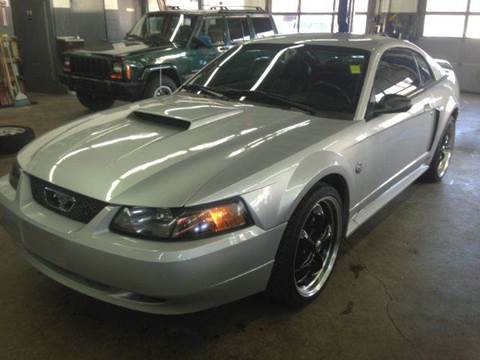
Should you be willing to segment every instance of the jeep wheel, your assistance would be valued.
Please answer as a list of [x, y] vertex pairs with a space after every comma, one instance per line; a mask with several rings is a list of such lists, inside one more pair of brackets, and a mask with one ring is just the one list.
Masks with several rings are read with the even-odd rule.
[[162, 96], [166, 95], [170, 95], [177, 89], [177, 85], [174, 80], [167, 76], [162, 75], [160, 83], [160, 77], [158, 74], [154, 74], [149, 80], [146, 86], [143, 97], [146, 99], [149, 98]]
[[100, 95], [92, 93], [82, 90], [77, 90], [77, 97], [81, 104], [89, 109], [93, 111], [100, 111], [105, 110], [111, 107], [115, 100], [111, 96], [105, 95]]

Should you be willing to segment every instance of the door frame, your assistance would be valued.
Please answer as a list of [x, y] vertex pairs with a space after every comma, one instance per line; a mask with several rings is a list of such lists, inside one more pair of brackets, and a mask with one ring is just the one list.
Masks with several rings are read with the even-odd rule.
[[[61, 65], [57, 55], [56, 36], [56, 32], [53, 13], [53, 6], [51, 0], [43, 0], [45, 9], [44, 19], [46, 31], [46, 37], [47, 45], [46, 50], [48, 53], [49, 65], [51, 77], [51, 84], [45, 84], [45, 92], [58, 94], [61, 93], [66, 93], [65, 87], [59, 82], [58, 76]], [[21, 26], [19, 24], [24, 20], [19, 8], [21, 3], [25, 3], [27, 0], [22, 0], [22, 2], [11, 1], [12, 18], [15, 36], [19, 37], [20, 30]], [[21, 42], [19, 50], [24, 64], [26, 58], [24, 55]], [[28, 90], [28, 79], [25, 79], [25, 84]], [[29, 0], [33, 2], [39, 0]]]

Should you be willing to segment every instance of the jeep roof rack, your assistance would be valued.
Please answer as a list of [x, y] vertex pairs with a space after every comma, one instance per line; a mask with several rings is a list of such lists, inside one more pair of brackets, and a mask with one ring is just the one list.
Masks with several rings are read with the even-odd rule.
[[229, 7], [221, 5], [220, 5], [218, 6], [214, 6], [210, 7], [210, 10], [229, 11], [249, 10], [255, 10], [260, 12], [264, 12], [266, 11], [262, 8], [258, 6], [233, 6]]
[[171, 5], [167, 6], [167, 9], [170, 10], [181, 10], [179, 6], [169, 6]]

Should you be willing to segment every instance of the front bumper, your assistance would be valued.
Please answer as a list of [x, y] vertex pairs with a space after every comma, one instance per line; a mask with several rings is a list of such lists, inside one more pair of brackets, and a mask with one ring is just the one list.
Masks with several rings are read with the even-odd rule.
[[62, 84], [63, 84], [73, 91], [84, 90], [97, 94], [107, 95], [113, 97], [114, 99], [128, 101], [136, 101], [141, 99], [144, 91], [145, 82], [125, 82], [105, 80], [100, 80], [72, 75], [61, 74], [59, 77]]
[[248, 296], [266, 289], [278, 245], [286, 223], [266, 231], [254, 226], [232, 233], [208, 239], [186, 242], [158, 242], [135, 239], [109, 232], [108, 226], [118, 207], [108, 206], [86, 225], [69, 219], [42, 207], [32, 200], [28, 176], [22, 174], [17, 192], [9, 185], [7, 177], [0, 178], [0, 217], [5, 227], [15, 240], [27, 261], [41, 272], [66, 286], [97, 299], [131, 309], [160, 314], [176, 314], [193, 312], [216, 306]]

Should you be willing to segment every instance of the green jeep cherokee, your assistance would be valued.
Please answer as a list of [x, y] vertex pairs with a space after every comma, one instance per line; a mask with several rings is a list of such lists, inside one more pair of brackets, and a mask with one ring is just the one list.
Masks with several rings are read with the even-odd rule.
[[223, 7], [207, 10], [192, 11], [174, 10], [149, 13], [142, 17], [128, 34], [123, 42], [110, 45], [108, 50], [81, 50], [64, 53], [63, 73], [60, 77], [61, 82], [77, 93], [78, 100], [86, 107], [96, 111], [110, 108], [115, 100], [133, 101], [172, 93], [177, 87], [218, 55], [245, 40], [274, 35], [277, 31], [271, 16], [259, 8], [252, 10], [229, 10]]

